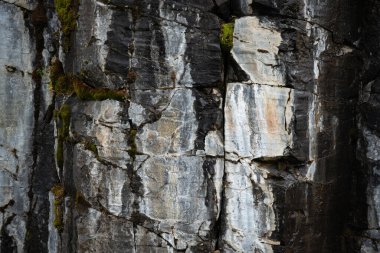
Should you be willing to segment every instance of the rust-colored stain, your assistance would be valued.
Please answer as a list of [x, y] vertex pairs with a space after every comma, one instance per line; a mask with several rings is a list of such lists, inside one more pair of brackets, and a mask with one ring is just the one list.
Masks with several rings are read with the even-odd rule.
[[278, 127], [278, 123], [277, 110], [276, 111], [277, 106], [275, 102], [275, 100], [270, 99], [266, 99], [264, 100], [265, 106], [265, 118], [268, 130], [268, 133], [275, 133]]

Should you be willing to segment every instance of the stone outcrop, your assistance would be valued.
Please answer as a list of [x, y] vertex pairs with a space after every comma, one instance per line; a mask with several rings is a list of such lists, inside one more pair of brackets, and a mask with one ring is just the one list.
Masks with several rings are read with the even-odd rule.
[[0, 1], [0, 126], [0, 252], [325, 252], [380, 252], [380, 216], [378, 96], [379, 76], [380, 5], [374, 0], [314, 1], [250, 0], [155, 0]]

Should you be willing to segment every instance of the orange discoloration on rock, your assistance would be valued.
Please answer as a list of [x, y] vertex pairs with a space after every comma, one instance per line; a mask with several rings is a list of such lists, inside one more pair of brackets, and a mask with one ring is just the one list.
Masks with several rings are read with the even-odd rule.
[[275, 133], [279, 131], [277, 131], [278, 125], [278, 120], [277, 109], [276, 111], [277, 106], [274, 100], [270, 99], [266, 99], [265, 102], [265, 118], [267, 126], [268, 132], [269, 133]]

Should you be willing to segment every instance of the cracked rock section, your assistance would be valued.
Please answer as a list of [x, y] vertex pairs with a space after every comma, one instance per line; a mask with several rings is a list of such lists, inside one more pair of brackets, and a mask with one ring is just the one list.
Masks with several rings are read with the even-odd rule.
[[1, 232], [0, 237], [1, 252], [23, 252], [26, 233], [27, 214], [30, 207], [30, 201], [28, 196], [33, 160], [33, 136], [34, 114], [34, 101], [33, 96], [35, 84], [32, 78], [34, 54], [35, 54], [32, 32], [28, 29], [23, 11], [18, 7], [9, 3], [0, 2], [0, 24], [1, 28], [0, 43], [0, 137], [0, 225]]
[[[81, 101], [77, 96], [64, 94], [57, 101], [59, 111], [58, 122], [69, 127], [63, 142], [63, 166], [58, 166], [61, 187], [64, 192], [63, 199], [50, 215], [60, 218], [56, 234], [50, 234], [50, 247], [57, 251], [64, 251], [68, 248], [77, 252], [213, 252], [216, 248], [221, 207], [224, 166], [222, 95], [220, 88], [222, 77], [222, 61], [219, 43], [219, 21], [217, 16], [209, 12], [214, 4], [201, 1], [111, 1], [106, 4], [101, 2], [86, 0], [79, 7], [77, 29], [75, 33], [75, 46], [67, 54], [64, 62], [66, 72], [74, 72], [90, 87], [125, 91], [125, 98], [118, 101], [111, 98], [100, 101]], [[70, 112], [70, 119], [63, 120], [62, 107]]]
[[142, 252], [230, 253], [380, 253], [380, 75], [380, 5], [377, 0], [130, 0], [0, 0], [0, 253]]
[[[230, 66], [227, 70], [227, 86], [225, 108], [225, 191], [223, 223], [220, 243], [226, 252], [343, 252], [344, 248], [341, 244], [345, 223], [348, 219], [350, 174], [353, 168], [355, 141], [349, 137], [350, 129], [355, 129], [355, 120], [353, 116], [355, 111], [357, 86], [355, 79], [360, 70], [358, 55], [353, 47], [334, 40], [335, 31], [330, 31], [321, 24], [316, 23], [308, 14], [294, 13], [294, 18], [286, 18], [282, 13], [281, 5], [273, 5], [264, 1], [253, 1], [252, 10], [245, 8], [241, 5], [243, 15], [252, 14], [234, 20], [233, 45], [229, 60]], [[308, 8], [317, 11], [317, 6], [310, 2]], [[302, 3], [293, 3], [297, 7], [302, 7]], [[338, 32], [337, 36], [346, 36]]]

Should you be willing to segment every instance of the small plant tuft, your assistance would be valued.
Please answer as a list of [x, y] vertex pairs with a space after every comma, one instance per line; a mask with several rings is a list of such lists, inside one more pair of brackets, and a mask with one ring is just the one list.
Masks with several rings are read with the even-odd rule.
[[222, 50], [225, 51], [229, 52], [232, 49], [233, 45], [233, 40], [234, 26], [234, 22], [229, 22], [231, 23], [226, 23], [222, 24], [220, 34], [220, 42]]
[[57, 59], [55, 59], [52, 63], [50, 67], [50, 78], [51, 82], [50, 85], [52, 90], [57, 94], [63, 95], [67, 95], [72, 94], [73, 90], [71, 82], [71, 76], [69, 75], [65, 75], [62, 63]]
[[61, 30], [63, 34], [63, 48], [65, 52], [68, 52], [70, 48], [70, 44], [72, 32], [74, 32], [77, 26], [76, 21], [78, 16], [77, 11], [78, 6], [80, 1], [76, 0], [54, 0], [55, 9], [59, 20], [61, 24]]
[[80, 78], [75, 77], [71, 80], [73, 80], [73, 87], [75, 92], [79, 99], [84, 100], [90, 101], [93, 100], [102, 100], [111, 99], [120, 101], [124, 101], [126, 97], [126, 93], [125, 90], [114, 90], [106, 88], [93, 88], [89, 86], [79, 79]]
[[78, 76], [71, 74], [65, 74], [62, 63], [57, 59], [52, 62], [50, 69], [51, 89], [58, 95], [70, 95], [75, 93], [79, 99], [87, 101], [96, 100], [102, 100], [111, 99], [120, 101], [124, 101], [127, 96], [126, 90], [114, 90], [106, 88], [95, 88], [91, 87], [81, 80]]

